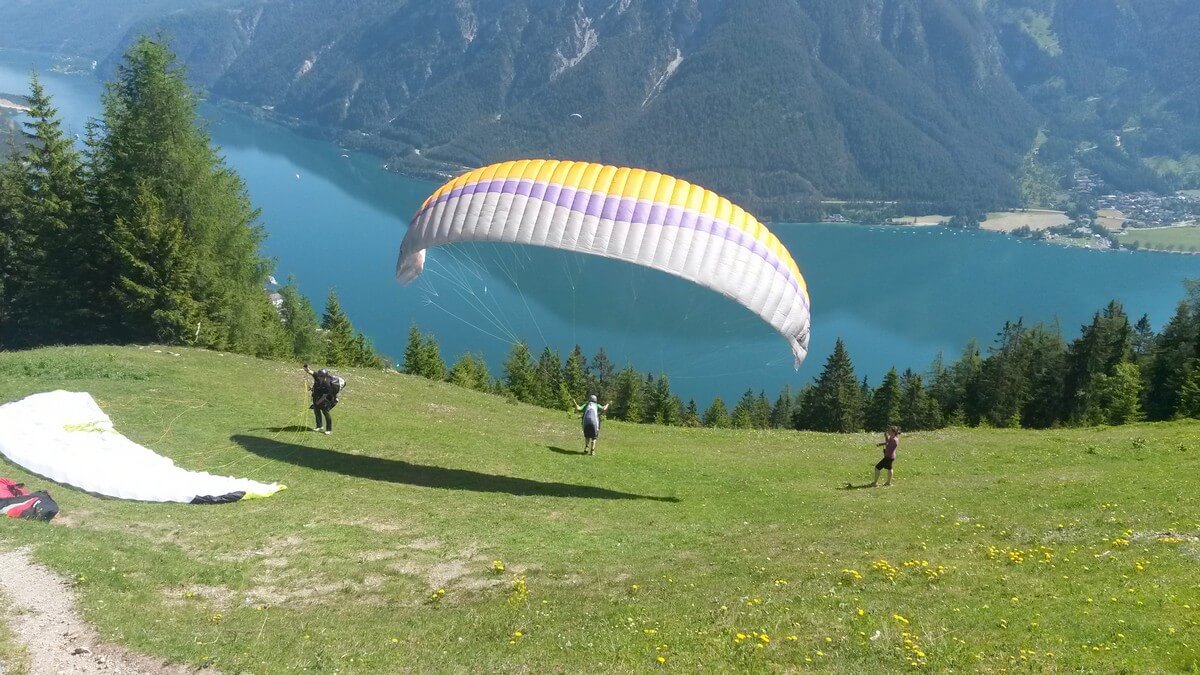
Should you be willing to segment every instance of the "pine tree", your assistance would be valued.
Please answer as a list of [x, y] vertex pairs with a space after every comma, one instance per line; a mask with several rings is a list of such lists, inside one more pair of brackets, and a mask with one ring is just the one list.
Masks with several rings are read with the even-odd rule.
[[632, 422], [644, 422], [644, 396], [642, 379], [631, 366], [627, 366], [617, 373], [613, 379], [612, 406], [610, 410], [611, 416], [615, 419]]
[[807, 384], [795, 395], [793, 406], [792, 428], [799, 430], [816, 430], [815, 413], [816, 387], [812, 384]]
[[671, 393], [671, 380], [664, 372], [654, 381], [653, 398], [650, 403], [654, 412], [653, 417], [655, 424], [667, 424], [674, 425], [679, 424], [680, 410], [680, 402], [678, 396]]
[[310, 302], [299, 290], [294, 279], [289, 277], [286, 284], [279, 288], [280, 300], [279, 315], [293, 356], [306, 363], [318, 361], [322, 354], [321, 336], [318, 331], [319, 326], [315, 312]]
[[788, 428], [792, 428], [793, 424], [793, 398], [791, 393], [790, 386], [785, 384], [771, 410], [769, 422], [770, 427], [778, 429]]
[[577, 343], [564, 364], [561, 381], [566, 390], [568, 399], [580, 402], [585, 401], [588, 394], [595, 392], [590, 391], [586, 368], [586, 358]]
[[440, 353], [440, 347], [435, 338], [432, 334], [426, 334], [421, 342], [420, 350], [421, 354], [420, 360], [422, 369], [420, 374], [426, 378], [439, 381], [446, 379], [446, 367]]
[[944, 418], [948, 420], [960, 420], [967, 424], [978, 424], [982, 415], [981, 393], [979, 384], [982, 373], [983, 360], [978, 343], [973, 338], [967, 344], [959, 360], [950, 367], [946, 378], [936, 383], [933, 394], [942, 410]]
[[730, 416], [730, 423], [732, 427], [742, 429], [749, 429], [754, 427], [753, 410], [755, 405], [756, 399], [751, 389], [747, 389], [735, 406]]
[[[190, 295], [205, 317], [193, 336], [201, 345], [253, 354], [269, 351], [272, 332], [264, 329], [269, 301], [262, 287], [271, 264], [258, 253], [264, 236], [242, 180], [224, 164], [198, 120], [195, 97], [173, 55], [162, 43], [142, 37], [129, 48], [104, 98], [102, 135], [92, 138], [88, 163], [98, 231], [87, 235], [94, 241], [120, 242], [120, 237], [106, 237], [119, 221], [129, 225], [145, 221], [137, 214], [146, 192], [161, 203], [162, 222], [180, 222], [194, 268], [187, 274]], [[119, 307], [106, 308], [96, 320], [118, 333], [122, 322]], [[106, 269], [97, 266], [91, 286], [104, 289], [114, 286], [103, 278]], [[129, 258], [129, 252], [98, 252], [103, 259]]]
[[425, 369], [423, 358], [424, 354], [423, 349], [422, 335], [417, 325], [415, 323], [410, 326], [408, 339], [404, 353], [401, 369], [403, 373], [411, 375], [423, 376]]
[[1152, 351], [1155, 335], [1151, 324], [1148, 315], [1144, 314], [1133, 327], [1132, 347], [1135, 361], [1142, 362]]
[[1200, 359], [1192, 363], [1187, 375], [1180, 388], [1179, 395], [1179, 403], [1177, 407], [1177, 416], [1195, 419], [1200, 418]]
[[30, 245], [23, 227], [20, 184], [23, 168], [14, 149], [13, 155], [0, 164], [0, 348], [18, 346], [21, 342], [16, 329], [21, 322], [23, 311], [18, 307], [23, 293], [22, 281], [28, 277], [24, 267], [28, 262], [26, 252]]
[[1112, 374], [1099, 374], [1089, 382], [1089, 387], [1086, 393], [1087, 406], [1082, 420], [1090, 424], [1099, 424], [1120, 425], [1138, 421], [1143, 418], [1140, 402], [1141, 397], [1142, 379], [1140, 370], [1136, 364], [1127, 361], [1118, 364], [1113, 370]]
[[123, 335], [135, 341], [156, 341], [171, 344], [187, 344], [194, 339], [193, 327], [200, 322], [200, 309], [189, 292], [194, 265], [180, 222], [166, 215], [159, 200], [147, 190], [141, 190], [137, 204], [135, 222], [129, 224], [119, 217], [114, 230], [114, 238], [119, 244], [117, 279], [114, 294], [123, 310]]
[[1067, 355], [1066, 346], [1060, 333], [1039, 325], [1027, 331], [1021, 342], [1022, 361], [1028, 389], [1020, 414], [1022, 426], [1033, 428], [1049, 428], [1062, 421], [1060, 415], [1065, 406], [1062, 397], [1065, 391], [1063, 386]]
[[489, 391], [491, 387], [491, 378], [487, 368], [486, 363], [482, 357], [468, 353], [462, 355], [459, 359], [451, 368], [448, 375], [448, 381], [458, 386], [481, 391]]
[[536, 403], [537, 397], [537, 387], [534, 363], [528, 346], [523, 342], [518, 342], [512, 348], [503, 365], [504, 379], [505, 388], [518, 400], [527, 403]]
[[20, 279], [10, 312], [18, 340], [29, 346], [54, 342], [76, 342], [87, 336], [84, 316], [90, 300], [81, 295], [78, 273], [88, 253], [77, 238], [84, 198], [81, 157], [62, 129], [57, 112], [35, 73], [31, 79], [28, 116], [32, 119], [23, 124], [31, 141], [15, 161], [21, 166], [17, 187], [20, 200], [16, 203], [22, 228], [21, 254], [15, 258]]
[[893, 426], [900, 424], [902, 416], [902, 396], [900, 379], [895, 368], [891, 368], [886, 374], [879, 387], [875, 389], [866, 411], [865, 420], [866, 428], [871, 431], [884, 431]]
[[716, 428], [727, 428], [731, 426], [731, 419], [727, 408], [722, 399], [718, 395], [713, 401], [709, 408], [707, 409], [702, 418], [704, 426]]
[[568, 402], [562, 400], [562, 374], [563, 364], [558, 352], [546, 346], [540, 356], [535, 367], [536, 404], [550, 409], [564, 409]]
[[771, 403], [765, 394], [765, 390], [760, 390], [752, 410], [752, 420], [754, 428], [761, 429], [769, 428], [772, 409]]
[[863, 422], [863, 406], [859, 384], [855, 376], [851, 359], [840, 337], [820, 376], [817, 378], [812, 396], [811, 422], [816, 430], [847, 433], [861, 430]]
[[1066, 421], [1077, 421], [1082, 418], [1088, 404], [1086, 394], [1092, 387], [1092, 380], [1100, 375], [1112, 375], [1117, 365], [1132, 360], [1135, 332], [1119, 302], [1112, 301], [1105, 310], [1094, 315], [1092, 323], [1081, 328], [1081, 336], [1070, 345], [1067, 352], [1067, 365], [1064, 377], [1063, 410], [1061, 418]]
[[682, 414], [681, 425], [689, 427], [697, 427], [702, 425], [702, 421], [699, 414], [697, 405], [694, 399], [690, 399]]
[[1156, 340], [1147, 368], [1144, 407], [1147, 418], [1153, 421], [1174, 419], [1180, 412], [1181, 391], [1189, 375], [1191, 362], [1196, 357], [1198, 342], [1198, 320], [1187, 301], [1179, 303], [1176, 312]]
[[596, 394], [601, 401], [608, 401], [614, 396], [613, 391], [615, 372], [615, 368], [605, 351], [603, 347], [599, 347], [592, 359], [587, 371], [588, 384], [587, 389], [592, 393]]
[[997, 343], [983, 364], [978, 382], [976, 397], [979, 406], [978, 410], [981, 420], [992, 426], [1002, 428], [1019, 427], [1021, 414], [1028, 396], [1028, 384], [1022, 359], [1021, 341], [1026, 331], [1022, 321], [1007, 322], [997, 337]]
[[936, 429], [942, 427], [942, 419], [938, 405], [928, 394], [921, 375], [907, 369], [900, 379], [901, 399], [900, 421], [898, 426], [907, 431]]
[[355, 331], [350, 321], [341, 308], [335, 289], [330, 289], [322, 322], [322, 328], [325, 332], [324, 362], [330, 366], [348, 366], [353, 364], [356, 351], [355, 340]]

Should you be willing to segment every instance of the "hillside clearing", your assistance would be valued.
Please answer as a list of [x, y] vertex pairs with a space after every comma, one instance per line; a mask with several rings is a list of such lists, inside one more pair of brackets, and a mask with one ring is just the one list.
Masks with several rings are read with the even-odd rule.
[[1065, 212], [1059, 211], [1036, 209], [1027, 209], [1018, 211], [989, 212], [985, 221], [980, 224], [981, 229], [1000, 232], [1011, 232], [1022, 227], [1028, 227], [1032, 230], [1039, 231], [1068, 224], [1072, 222]]
[[[289, 490], [264, 500], [211, 507], [121, 502], [50, 485], [69, 527], [5, 520], [0, 529], [6, 548], [31, 546], [34, 558], [69, 578], [100, 638], [164, 660], [232, 672], [292, 671], [393, 672], [406, 669], [460, 671], [822, 670], [880, 673], [913, 666], [933, 670], [1185, 670], [1200, 665], [1200, 506], [1179, 481], [1195, 463], [1196, 422], [1040, 432], [956, 429], [904, 436], [892, 489], [842, 489], [865, 484], [877, 455], [876, 436], [670, 428], [606, 422], [595, 457], [581, 457], [577, 418], [438, 383], [383, 372], [351, 371], [332, 437], [310, 433], [303, 373], [288, 364], [186, 349], [96, 347], [0, 354], [0, 401], [58, 388], [91, 392], [124, 434], [193, 469], [288, 484]], [[39, 487], [45, 482], [8, 465], [4, 473]]]
[[1135, 245], [1145, 249], [1196, 253], [1200, 248], [1200, 226], [1175, 226], [1158, 228], [1132, 228], [1125, 230], [1121, 240], [1124, 245]]

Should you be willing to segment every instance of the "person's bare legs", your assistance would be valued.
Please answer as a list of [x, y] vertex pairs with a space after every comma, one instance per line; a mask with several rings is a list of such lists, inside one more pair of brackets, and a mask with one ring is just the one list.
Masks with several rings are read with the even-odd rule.
[[887, 471], [887, 479], [883, 486], [891, 486], [893, 475], [893, 471], [890, 467]]
[[875, 468], [874, 473], [874, 477], [873, 481], [868, 485], [871, 487], [875, 487], [878, 485], [878, 481], [880, 474], [881, 470], [879, 468]]

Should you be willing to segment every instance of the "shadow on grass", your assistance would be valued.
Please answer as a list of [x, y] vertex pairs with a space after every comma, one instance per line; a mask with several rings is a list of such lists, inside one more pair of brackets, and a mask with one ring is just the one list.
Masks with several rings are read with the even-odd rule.
[[559, 454], [568, 455], [583, 455], [586, 453], [582, 451], [574, 451], [555, 446], [547, 446], [547, 449], [551, 451]]
[[840, 489], [846, 490], [850, 490], [867, 489], [871, 488], [876, 487], [875, 485], [867, 483], [868, 484], [854, 485], [848, 482]]
[[405, 461], [362, 455], [353, 455], [334, 450], [320, 449], [273, 439], [239, 434], [230, 439], [250, 452], [262, 457], [316, 470], [336, 473], [347, 476], [424, 487], [481, 492], [505, 493], [517, 496], [541, 496], [592, 499], [634, 499], [667, 502], [679, 502], [678, 498], [634, 494], [597, 487], [556, 482], [545, 482], [528, 479], [410, 463]]
[[291, 426], [280, 427], [260, 428], [253, 429], [250, 431], [267, 431], [273, 433], [304, 432], [312, 432], [312, 427], [300, 425], [293, 425]]

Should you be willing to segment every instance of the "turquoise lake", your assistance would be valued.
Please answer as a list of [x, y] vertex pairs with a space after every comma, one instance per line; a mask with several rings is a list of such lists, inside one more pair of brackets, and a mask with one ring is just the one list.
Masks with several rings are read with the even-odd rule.
[[[565, 353], [578, 342], [589, 355], [602, 345], [616, 363], [669, 375], [674, 389], [704, 407], [715, 394], [733, 400], [748, 388], [765, 389], [771, 398], [787, 382], [796, 388], [818, 374], [837, 337], [844, 339], [859, 373], [876, 382], [891, 365], [923, 371], [940, 351], [954, 359], [971, 337], [987, 345], [1006, 320], [1058, 323], [1069, 338], [1113, 297], [1121, 301], [1135, 318], [1144, 313], [1160, 328], [1183, 295], [1182, 280], [1200, 276], [1199, 257], [1164, 254], [1092, 251], [1021, 241], [992, 233], [820, 224], [778, 224], [771, 227], [793, 254], [809, 284], [814, 309], [811, 356], [798, 372], [792, 370], [789, 346], [764, 323], [731, 301], [678, 279], [624, 263], [540, 249], [493, 246], [454, 247], [432, 250], [424, 277], [410, 286], [399, 286], [392, 273], [409, 217], [436, 185], [385, 172], [380, 158], [354, 152], [346, 159], [337, 146], [206, 104], [201, 110], [229, 165], [243, 177], [267, 232], [264, 252], [275, 259], [278, 280], [292, 274], [319, 310], [330, 287], [335, 287], [352, 320], [385, 354], [400, 356], [412, 322], [436, 336], [448, 362], [467, 351], [484, 354], [495, 374], [515, 339], [526, 340], [536, 354], [548, 345]], [[86, 119], [98, 115], [102, 85], [92, 77], [51, 74], [41, 57], [0, 52], [0, 93], [25, 93], [29, 68], [36, 65], [70, 129], [82, 136]]]

